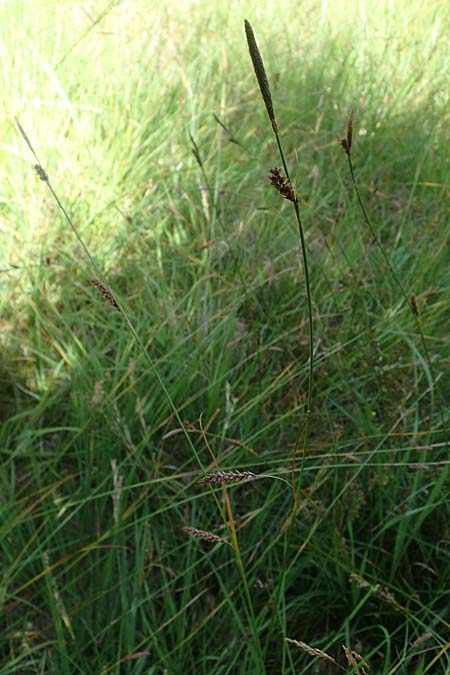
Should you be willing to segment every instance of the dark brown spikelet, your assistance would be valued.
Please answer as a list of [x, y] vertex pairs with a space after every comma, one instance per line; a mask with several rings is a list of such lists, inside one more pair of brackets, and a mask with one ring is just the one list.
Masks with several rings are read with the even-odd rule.
[[270, 88], [261, 55], [251, 26], [249, 22], [245, 19], [245, 30], [249, 51], [254, 69], [265, 105], [266, 109], [274, 131], [277, 135], [278, 131], [273, 106]]
[[112, 295], [99, 280], [95, 278], [92, 278], [88, 281], [97, 288], [105, 300], [114, 308], [120, 311], [120, 308], [116, 301]]
[[233, 483], [242, 481], [250, 479], [256, 477], [256, 474], [250, 471], [243, 471], [233, 470], [231, 471], [218, 471], [214, 473], [208, 475], [199, 480], [200, 485], [212, 484], [216, 484]]
[[41, 180], [45, 182], [48, 182], [48, 175], [44, 169], [40, 164], [36, 164], [34, 167], [36, 173]]
[[341, 140], [340, 142], [344, 150], [349, 157], [350, 155], [352, 146], [353, 128], [353, 119], [354, 113], [353, 108], [349, 117], [347, 129], [347, 137]]
[[190, 140], [192, 144], [192, 152], [200, 168], [203, 168], [203, 164], [198, 146], [195, 141], [191, 133], [189, 133]]
[[200, 539], [211, 542], [218, 543], [228, 543], [227, 540], [221, 537], [210, 532], [191, 527], [183, 527], [182, 530], [184, 533], [194, 537]]
[[416, 297], [413, 293], [410, 298], [410, 301], [412, 310], [416, 317], [419, 317], [419, 310]]
[[278, 168], [271, 168], [269, 176], [269, 180], [271, 184], [283, 197], [292, 202], [296, 202], [296, 196], [295, 191], [290, 182], [288, 178], [284, 176]]

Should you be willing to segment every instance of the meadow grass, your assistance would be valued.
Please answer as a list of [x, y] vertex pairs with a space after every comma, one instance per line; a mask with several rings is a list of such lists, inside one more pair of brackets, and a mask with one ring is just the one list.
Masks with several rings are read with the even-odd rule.
[[[254, 2], [107, 3], [17, 1], [0, 5], [0, 36], [2, 89], [0, 163], [1, 310], [0, 395], [0, 673], [314, 673], [445, 674], [450, 670], [449, 321], [448, 133], [449, 123], [447, 30], [450, 12], [446, 2], [290, 2], [264, 7]], [[294, 209], [269, 184], [269, 170], [282, 165], [247, 47], [243, 19], [250, 20], [263, 58], [288, 174], [299, 196], [305, 245], [302, 252]], [[343, 146], [352, 109], [351, 175]], [[308, 436], [305, 427], [312, 360], [314, 385]], [[310, 276], [311, 322], [305, 285], [305, 254]], [[26, 143], [14, 119], [18, 120], [37, 156]], [[38, 180], [36, 162], [48, 173]]]

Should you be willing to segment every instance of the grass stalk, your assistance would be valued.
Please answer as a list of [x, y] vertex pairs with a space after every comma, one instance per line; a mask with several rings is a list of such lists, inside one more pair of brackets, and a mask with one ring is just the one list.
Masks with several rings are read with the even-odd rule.
[[[417, 327], [422, 348], [429, 371], [431, 380], [433, 385], [431, 392], [432, 404], [433, 409], [433, 393], [434, 391], [438, 399], [442, 428], [446, 427], [442, 407], [442, 397], [440, 391], [439, 384], [435, 375], [429, 351], [426, 343], [419, 311], [416, 299], [414, 295], [410, 296], [395, 269], [383, 244], [380, 239], [372, 222], [360, 193], [354, 170], [352, 158], [353, 121], [354, 113], [352, 109], [349, 117], [346, 137], [340, 141], [346, 155], [350, 174], [351, 180], [364, 221], [368, 228], [372, 237], [376, 244], [396, 284], [400, 290], [405, 304], [409, 306]], [[432, 422], [432, 414], [430, 417], [430, 425]]]
[[[308, 263], [308, 258], [298, 195], [292, 184], [279, 132], [272, 100], [271, 92], [262, 57], [260, 52], [250, 23], [246, 19], [245, 29], [249, 51], [264, 103], [270, 120], [284, 171], [285, 178], [276, 170], [272, 170], [271, 182], [285, 198], [292, 202], [295, 214], [301, 246], [304, 271], [308, 313], [309, 347], [309, 360], [308, 387], [305, 420], [302, 431], [303, 438], [299, 478], [295, 486], [295, 468], [298, 443], [294, 446], [292, 462], [292, 476], [294, 501], [289, 523], [285, 537], [280, 580], [275, 605], [277, 609], [282, 598], [284, 603], [288, 550], [299, 507], [307, 449], [310, 419], [312, 411], [314, 360], [312, 302]], [[289, 652], [286, 648], [286, 633], [285, 612], [283, 611], [281, 621], [283, 637], [283, 644], [282, 668], [284, 673], [286, 657], [291, 658]], [[267, 642], [269, 645], [273, 624], [272, 620]]]

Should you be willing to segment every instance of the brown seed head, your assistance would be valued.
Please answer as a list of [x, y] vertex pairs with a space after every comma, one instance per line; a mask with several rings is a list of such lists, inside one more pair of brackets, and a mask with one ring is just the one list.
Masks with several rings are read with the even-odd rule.
[[353, 122], [354, 110], [352, 109], [349, 117], [347, 129], [347, 137], [341, 140], [340, 142], [344, 150], [349, 157], [350, 155], [352, 146], [353, 126]]
[[88, 281], [97, 288], [107, 302], [114, 308], [120, 311], [120, 308], [116, 301], [112, 295], [105, 287], [100, 281], [95, 278], [92, 278]]
[[33, 166], [36, 172], [36, 173], [41, 180], [45, 182], [48, 182], [48, 175], [44, 169], [40, 164], [37, 164]]
[[191, 527], [185, 527], [181, 528], [183, 532], [191, 536], [207, 541], [217, 543], [228, 543], [227, 540], [221, 537], [210, 532]]
[[242, 481], [255, 477], [256, 477], [256, 474], [250, 471], [242, 471], [244, 472], [236, 470], [232, 471], [218, 471], [214, 473], [208, 475], [200, 479], [199, 482], [200, 485], [213, 484], [217, 484], [230, 483]]
[[278, 168], [271, 168], [269, 176], [269, 180], [272, 186], [285, 198], [290, 201], [295, 202], [297, 198], [294, 190], [288, 178], [284, 176]]
[[252, 28], [249, 22], [245, 19], [245, 29], [249, 51], [254, 69], [265, 105], [266, 109], [274, 131], [277, 135], [278, 131], [273, 106], [271, 92], [263, 62]]
[[416, 317], [419, 317], [419, 310], [417, 300], [415, 295], [413, 293], [410, 298], [410, 301], [412, 310]]

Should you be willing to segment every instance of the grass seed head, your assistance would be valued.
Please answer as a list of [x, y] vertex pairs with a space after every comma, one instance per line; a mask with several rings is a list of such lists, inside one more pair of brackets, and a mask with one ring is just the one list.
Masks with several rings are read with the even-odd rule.
[[226, 539], [207, 531], [202, 530], [197, 528], [189, 527], [183, 527], [182, 531], [190, 536], [207, 541], [217, 543], [228, 543]]
[[353, 668], [358, 675], [370, 675], [370, 667], [360, 654], [353, 650], [348, 649], [345, 645], [342, 645], [347, 661], [349, 666]]
[[354, 113], [353, 108], [349, 117], [347, 129], [347, 134], [346, 138], [342, 139], [340, 142], [346, 154], [350, 157], [352, 145], [353, 129], [353, 119]]
[[113, 296], [98, 279], [94, 278], [89, 280], [91, 284], [95, 286], [99, 291], [106, 301], [114, 308], [120, 311], [120, 308]]
[[410, 298], [410, 301], [412, 310], [416, 317], [419, 317], [419, 310], [416, 296], [413, 293]]
[[37, 164], [33, 166], [36, 172], [36, 173], [41, 180], [48, 183], [49, 180], [48, 175], [44, 168], [39, 164]]
[[233, 471], [218, 471], [214, 473], [208, 475], [199, 480], [199, 485], [214, 484], [218, 484], [231, 483], [238, 482], [250, 479], [257, 476], [256, 474], [250, 471], [242, 471], [235, 470]]
[[295, 639], [286, 638], [287, 642], [301, 649], [310, 655], [318, 657], [328, 661], [337, 666], [337, 663], [334, 658], [333, 658], [321, 650], [311, 647], [305, 643], [301, 641], [293, 640]]
[[286, 199], [295, 203], [296, 199], [295, 191], [291, 184], [289, 179], [281, 173], [281, 171], [277, 168], [271, 168], [269, 176], [269, 180], [272, 186]]
[[271, 92], [263, 62], [252, 28], [249, 22], [245, 19], [245, 29], [249, 51], [251, 59], [268, 115], [272, 125], [273, 130], [277, 135], [278, 131], [273, 106]]

